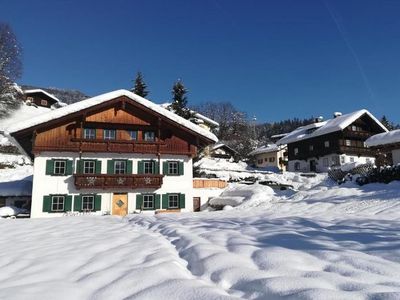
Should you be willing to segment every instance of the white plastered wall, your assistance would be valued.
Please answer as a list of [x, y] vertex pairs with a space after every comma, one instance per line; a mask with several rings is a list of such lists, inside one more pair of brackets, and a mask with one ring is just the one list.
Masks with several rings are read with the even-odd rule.
[[[78, 194], [93, 193], [100, 194], [102, 197], [101, 211], [97, 214], [111, 213], [111, 206], [113, 193], [128, 193], [128, 213], [133, 213], [136, 209], [136, 195], [139, 193], [154, 193], [158, 194], [173, 193], [181, 193], [185, 194], [185, 208], [180, 211], [193, 211], [193, 173], [192, 159], [184, 155], [162, 155], [160, 162], [160, 171], [162, 174], [162, 163], [167, 160], [174, 160], [184, 162], [184, 175], [178, 176], [164, 176], [162, 187], [158, 189], [135, 189], [135, 190], [123, 188], [119, 190], [112, 189], [108, 190], [96, 189], [86, 189], [76, 190], [73, 175], [63, 176], [54, 176], [46, 175], [46, 161], [49, 159], [66, 159], [73, 160], [73, 172], [74, 174], [77, 162], [80, 158], [78, 153], [66, 153], [44, 152], [36, 156], [34, 160], [34, 167], [31, 218], [63, 216], [65, 213], [47, 213], [42, 211], [43, 207], [43, 196], [53, 194], [66, 194], [74, 196]], [[101, 160], [102, 164], [102, 174], [107, 174], [107, 160], [116, 159], [128, 159], [132, 161], [132, 173], [137, 174], [138, 161], [142, 160], [151, 159], [157, 160], [156, 155], [133, 154], [107, 154], [107, 156], [103, 153], [84, 153], [80, 159], [94, 159]]]

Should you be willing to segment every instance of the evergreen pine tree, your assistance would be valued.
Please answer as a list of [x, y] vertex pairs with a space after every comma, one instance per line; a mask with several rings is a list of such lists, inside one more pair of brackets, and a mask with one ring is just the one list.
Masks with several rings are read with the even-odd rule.
[[131, 91], [137, 95], [138, 95], [145, 98], [149, 93], [147, 89], [147, 85], [144, 83], [142, 74], [140, 73], [142, 72], [138, 72], [136, 77], [134, 87]]
[[389, 121], [385, 115], [383, 115], [380, 121], [388, 130], [393, 130], [394, 128], [394, 127], [393, 123], [389, 122]]
[[173, 100], [172, 98], [171, 110], [175, 112], [178, 115], [188, 120], [191, 116], [190, 109], [187, 108], [187, 96], [186, 98], [187, 90], [179, 79], [173, 86], [172, 92]]

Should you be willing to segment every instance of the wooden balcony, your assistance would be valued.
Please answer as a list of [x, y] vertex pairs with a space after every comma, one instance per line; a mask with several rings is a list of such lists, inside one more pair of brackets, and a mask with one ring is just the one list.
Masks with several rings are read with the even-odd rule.
[[160, 188], [163, 182], [163, 175], [145, 174], [115, 174], [111, 175], [109, 174], [74, 174], [74, 182], [77, 189], [120, 189], [127, 189], [150, 188]]
[[344, 130], [343, 133], [344, 138], [353, 138], [361, 140], [365, 140], [371, 136], [373, 135], [373, 133], [366, 131], [358, 131]]
[[369, 148], [363, 147], [345, 146], [341, 145], [340, 148], [340, 152], [346, 154], [352, 154], [362, 156], [374, 156], [375, 152], [374, 150]]

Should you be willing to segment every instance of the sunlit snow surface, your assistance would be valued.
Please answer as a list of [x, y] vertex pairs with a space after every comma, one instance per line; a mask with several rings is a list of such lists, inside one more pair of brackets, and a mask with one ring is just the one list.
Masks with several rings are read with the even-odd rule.
[[400, 182], [366, 185], [361, 188], [350, 183], [338, 187], [321, 178], [319, 182], [287, 174], [285, 178], [297, 179], [298, 192], [274, 192], [263, 186], [256, 185], [243, 187], [238, 184], [231, 187], [241, 193], [245, 190], [252, 191], [239, 206], [227, 211], [173, 214], [152, 216], [132, 215], [125, 218], [84, 216], [48, 219], [0, 220], [0, 235], [3, 242], [0, 254], [0, 299], [232, 299], [236, 298], [253, 299], [400, 299]]

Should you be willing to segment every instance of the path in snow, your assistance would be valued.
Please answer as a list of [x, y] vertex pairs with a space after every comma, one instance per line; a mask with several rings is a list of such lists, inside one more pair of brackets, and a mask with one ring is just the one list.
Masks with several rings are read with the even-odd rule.
[[175, 249], [168, 241], [157, 234], [128, 223], [123, 219], [112, 217], [85, 217], [21, 220], [0, 220], [0, 235], [2, 243], [0, 255], [0, 299], [147, 299], [232, 299], [225, 291], [196, 278], [186, 269], [186, 263], [177, 254]]

